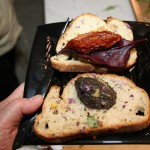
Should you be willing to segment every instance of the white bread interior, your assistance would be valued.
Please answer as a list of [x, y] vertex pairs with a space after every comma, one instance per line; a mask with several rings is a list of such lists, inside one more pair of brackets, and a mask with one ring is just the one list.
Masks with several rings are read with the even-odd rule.
[[[112, 17], [108, 17], [105, 23], [105, 21], [104, 21], [99, 17], [93, 14], [87, 13], [85, 13], [75, 18], [70, 24], [67, 28], [63, 35], [62, 35], [58, 41], [56, 49], [57, 54], [62, 48], [64, 48], [68, 41], [72, 39], [78, 35], [78, 34], [82, 34], [87, 33], [93, 31], [101, 31], [108, 30], [112, 32], [114, 32], [121, 35], [124, 38], [128, 40], [133, 40], [133, 33], [129, 25], [122, 21]], [[94, 66], [96, 65], [91, 64], [87, 61], [79, 59], [73, 59], [75, 58], [70, 59], [68, 55], [63, 54], [59, 54], [52, 57], [50, 59], [53, 69], [54, 68], [62, 72], [94, 72], [105, 73], [109, 71], [110, 69], [98, 67]], [[123, 70], [130, 68], [135, 64], [137, 57], [137, 52], [135, 48], [131, 50], [129, 59], [125, 68], [121, 68], [122, 71]], [[120, 69], [113, 69], [113, 71], [119, 71]]]
[[121, 35], [121, 37], [125, 38], [127, 40], [132, 41], [133, 39], [133, 33], [129, 25], [126, 23], [122, 21], [112, 17], [108, 17], [106, 21], [107, 25], [107, 30], [115, 33]]
[[[125, 77], [112, 74], [101, 74], [103, 75], [92, 73], [86, 73], [84, 74], [80, 74], [76, 77], [69, 81], [63, 90], [61, 97], [60, 96], [60, 87], [56, 86], [52, 86], [45, 100], [42, 108], [42, 112], [36, 118], [34, 126], [34, 130], [36, 134], [47, 141], [52, 142], [57, 142], [59, 143], [65, 141], [71, 140], [82, 137], [95, 135], [108, 134], [141, 130], [149, 126], [150, 120], [150, 104], [149, 97], [146, 92], [142, 89], [138, 87], [131, 81]], [[99, 80], [102, 80], [106, 82], [113, 88], [117, 95], [116, 103], [112, 107], [108, 109], [91, 109], [85, 106], [80, 100], [77, 95], [76, 89], [74, 84], [78, 77], [88, 77], [95, 78]], [[97, 127], [93, 128], [89, 127], [87, 123], [87, 115], [94, 116], [99, 123]], [[144, 113], [144, 116], [137, 113], [141, 111]]]

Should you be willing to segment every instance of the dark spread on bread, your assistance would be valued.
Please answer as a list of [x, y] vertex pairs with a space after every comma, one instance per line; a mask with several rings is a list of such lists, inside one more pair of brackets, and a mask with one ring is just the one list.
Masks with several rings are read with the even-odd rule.
[[84, 34], [79, 35], [75, 38], [69, 41], [67, 44], [58, 54], [66, 53], [72, 56], [78, 57], [89, 61], [92, 64], [112, 68], [116, 67], [121, 68], [122, 66], [122, 68], [126, 66], [130, 55], [130, 51], [137, 45], [143, 43], [147, 41], [147, 39], [129, 41], [123, 38], [122, 39], [120, 35], [110, 32], [111, 31], [104, 31], [100, 32], [92, 32]]
[[77, 93], [78, 96], [81, 102], [88, 107], [94, 109], [108, 109], [112, 107], [116, 102], [116, 92], [105, 82], [101, 80], [97, 80], [96, 78], [86, 77], [79, 77], [75, 82], [75, 86]]

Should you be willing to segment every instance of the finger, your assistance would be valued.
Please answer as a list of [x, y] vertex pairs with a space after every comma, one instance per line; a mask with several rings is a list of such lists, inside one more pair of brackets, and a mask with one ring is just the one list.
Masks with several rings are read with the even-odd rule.
[[0, 109], [1, 109], [7, 105], [9, 103], [15, 99], [22, 98], [23, 98], [24, 84], [23, 82], [22, 84], [15, 89], [12, 93], [13, 94], [11, 94], [4, 100], [0, 103]]

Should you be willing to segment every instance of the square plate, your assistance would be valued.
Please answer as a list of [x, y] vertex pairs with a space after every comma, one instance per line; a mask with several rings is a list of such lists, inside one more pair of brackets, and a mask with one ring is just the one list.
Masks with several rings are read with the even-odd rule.
[[[56, 43], [60, 35], [61, 31], [64, 26], [65, 22], [61, 22], [59, 23], [48, 24], [44, 25], [38, 26], [37, 30], [33, 44], [29, 62], [26, 78], [24, 96], [28, 98], [29, 97], [33, 96], [36, 92], [38, 86], [43, 76], [45, 70], [45, 66], [47, 61], [46, 53], [47, 37], [50, 36]], [[123, 75], [127, 77], [133, 81], [134, 83], [140, 87], [145, 89], [148, 93], [150, 96], [150, 42], [146, 43], [138, 46], [137, 49], [138, 53], [138, 57], [137, 61], [135, 65], [132, 69], [124, 71], [119, 73], [119, 75]], [[128, 143], [132, 144], [135, 143], [139, 144], [140, 143], [149, 143], [150, 145], [150, 127], [147, 127], [149, 128], [137, 132], [116, 134], [112, 135], [98, 136], [95, 140], [91, 137], [83, 139], [76, 140], [69, 142], [63, 144], [111, 144], [124, 143], [122, 144]], [[148, 23], [136, 22], [132, 22], [126, 21], [131, 27], [133, 31], [134, 37], [134, 39], [140, 39], [147, 38], [149, 42], [150, 40], [150, 24]], [[54, 72], [54, 77], [51, 82], [51, 85], [58, 85], [62, 87], [73, 77], [77, 74], [75, 73], [61, 73], [57, 71]], [[37, 137], [34, 133], [31, 133], [30, 137], [25, 143], [25, 144], [32, 145], [47, 144], [47, 143]]]

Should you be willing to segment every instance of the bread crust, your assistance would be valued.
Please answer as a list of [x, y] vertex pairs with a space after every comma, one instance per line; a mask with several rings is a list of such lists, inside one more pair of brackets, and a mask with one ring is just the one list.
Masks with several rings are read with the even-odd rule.
[[51, 58], [51, 60], [52, 64], [51, 62], [52, 67], [60, 71], [61, 72], [92, 72], [95, 68], [92, 64], [81, 62], [83, 61], [71, 60], [65, 60], [69, 57], [67, 56], [65, 57], [68, 57], [64, 60], [57, 58], [60, 56], [56, 57], [58, 56], [55, 56]]
[[[70, 87], [73, 85], [74, 85], [75, 80], [80, 77], [87, 77], [102, 78], [103, 80], [107, 79], [106, 80], [110, 79], [116, 81], [114, 80], [122, 81], [127, 87], [127, 84], [132, 88], [137, 90], [137, 92], [140, 92], [142, 96], [143, 97], [144, 97], [143, 101], [145, 108], [146, 112], [147, 112], [144, 117], [145, 118], [139, 117], [138, 121], [136, 120], [137, 121], [122, 122], [114, 124], [98, 126], [97, 128], [87, 128], [84, 130], [83, 131], [74, 129], [75, 130], [70, 130], [70, 132], [65, 133], [63, 132], [56, 135], [49, 133], [43, 133], [43, 130], [40, 130], [39, 126], [39, 122], [42, 118], [46, 112], [47, 106], [48, 103], [44, 103], [43, 107], [42, 108], [42, 113], [38, 115], [35, 121], [34, 128], [35, 133], [40, 137], [48, 142], [53, 143], [60, 143], [80, 138], [98, 135], [111, 134], [126, 132], [137, 131], [141, 130], [149, 126], [150, 122], [150, 108], [149, 97], [147, 93], [142, 89], [136, 86], [132, 81], [127, 78], [123, 76], [119, 76], [114, 74], [101, 74], [103, 75], [92, 73], [83, 73], [85, 74], [80, 74], [78, 75], [74, 78], [69, 81], [63, 90], [63, 92], [60, 99], [60, 87], [56, 86], [54, 86], [51, 88], [49, 93], [45, 101], [50, 102], [50, 99], [56, 98], [54, 99], [58, 100], [58, 98], [62, 101], [65, 102], [68, 97], [69, 93], [71, 89]], [[124, 91], [124, 95], [126, 95]], [[122, 115], [124, 114], [119, 114]], [[129, 115], [128, 113], [127, 116]]]
[[[79, 139], [89, 137], [93, 138], [93, 136], [104, 135], [112, 135], [118, 133], [125, 133], [125, 132], [127, 133], [139, 131], [149, 126], [149, 124], [146, 119], [145, 122], [142, 122], [138, 124], [132, 124], [125, 126], [118, 125], [114, 126], [112, 126], [109, 128], [105, 128], [97, 130], [93, 130], [85, 131], [84, 133], [78, 132], [73, 133], [71, 132], [67, 134], [60, 136], [55, 137], [53, 136], [46, 135], [42, 135], [42, 133], [35, 129], [35, 131], [36, 135], [37, 135], [41, 138], [49, 143], [53, 143], [57, 144], [58, 142], [58, 144], [66, 142], [76, 140], [74, 139]], [[87, 144], [89, 144], [88, 142]]]

